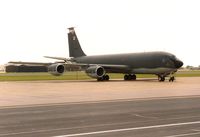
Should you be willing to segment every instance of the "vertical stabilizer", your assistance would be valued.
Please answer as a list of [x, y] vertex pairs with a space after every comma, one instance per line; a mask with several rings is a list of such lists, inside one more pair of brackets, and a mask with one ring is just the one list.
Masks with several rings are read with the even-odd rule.
[[77, 37], [75, 31], [73, 27], [67, 29], [69, 29], [68, 37], [69, 51], [69, 56], [72, 57], [77, 57], [86, 56], [86, 55], [83, 51], [81, 47]]

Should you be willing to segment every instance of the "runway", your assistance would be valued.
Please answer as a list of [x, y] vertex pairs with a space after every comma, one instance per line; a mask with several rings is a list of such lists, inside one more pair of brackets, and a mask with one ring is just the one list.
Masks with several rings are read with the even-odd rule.
[[171, 97], [159, 99], [159, 98], [156, 99], [124, 100], [102, 101], [90, 103], [83, 102], [77, 103], [68, 103], [32, 106], [4, 108], [0, 108], [0, 137], [50, 137], [48, 136], [57, 137], [128, 137], [196, 137], [200, 136], [200, 96], [194, 96], [192, 97]]

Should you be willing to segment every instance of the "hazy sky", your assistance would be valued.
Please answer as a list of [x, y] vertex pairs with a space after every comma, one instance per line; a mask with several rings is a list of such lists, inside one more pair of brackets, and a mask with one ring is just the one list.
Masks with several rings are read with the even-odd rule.
[[200, 65], [200, 0], [0, 0], [0, 65], [9, 61], [31, 61], [50, 62], [55, 60], [51, 60], [43, 58], [43, 55], [64, 57], [68, 57], [68, 51], [67, 28], [74, 26], [76, 27], [76, 32], [82, 47], [87, 55], [104, 54], [156, 51], [165, 51], [173, 53], [184, 62], [184, 65], [191, 65], [196, 66]]

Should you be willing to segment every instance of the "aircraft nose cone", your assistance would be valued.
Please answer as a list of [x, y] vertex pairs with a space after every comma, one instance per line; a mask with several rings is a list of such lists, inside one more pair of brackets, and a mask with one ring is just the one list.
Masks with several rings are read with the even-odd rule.
[[178, 69], [179, 68], [183, 66], [183, 62], [179, 60], [176, 60], [175, 65]]

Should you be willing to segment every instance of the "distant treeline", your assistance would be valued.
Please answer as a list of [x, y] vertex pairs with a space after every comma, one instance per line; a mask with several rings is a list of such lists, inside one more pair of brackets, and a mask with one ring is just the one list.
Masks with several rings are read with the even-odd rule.
[[195, 70], [200, 70], [200, 64], [198, 67], [190, 66], [189, 65], [185, 67], [186, 69]]
[[47, 67], [45, 66], [29, 66], [23, 65], [17, 66], [13, 65], [9, 65], [5, 67], [5, 71], [8, 72], [47, 72]]

